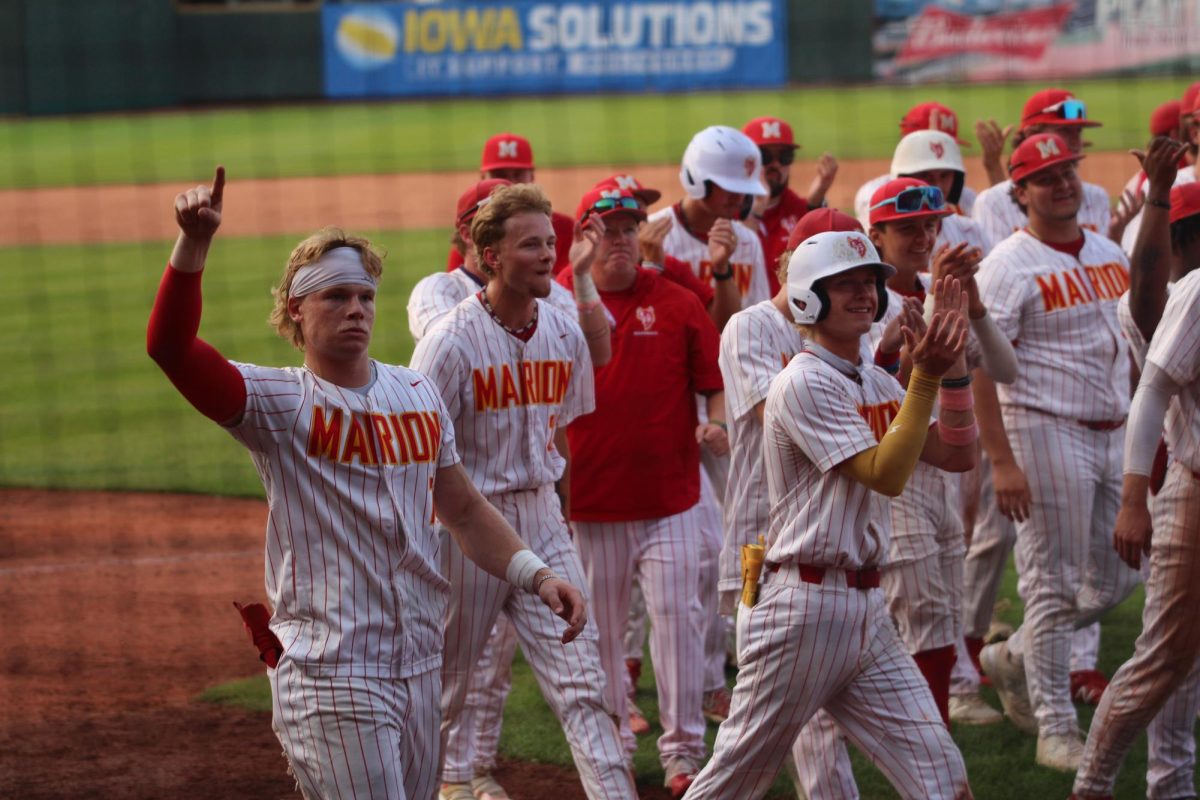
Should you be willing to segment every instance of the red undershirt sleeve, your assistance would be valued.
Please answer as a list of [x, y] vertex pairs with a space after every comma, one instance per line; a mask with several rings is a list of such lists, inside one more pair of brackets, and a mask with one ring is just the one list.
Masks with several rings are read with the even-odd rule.
[[220, 424], [235, 420], [244, 412], [247, 398], [244, 380], [240, 372], [213, 347], [197, 337], [201, 315], [201, 272], [187, 273], [175, 269], [168, 264], [163, 276], [150, 317], [147, 332], [147, 351], [183, 396], [201, 413]]

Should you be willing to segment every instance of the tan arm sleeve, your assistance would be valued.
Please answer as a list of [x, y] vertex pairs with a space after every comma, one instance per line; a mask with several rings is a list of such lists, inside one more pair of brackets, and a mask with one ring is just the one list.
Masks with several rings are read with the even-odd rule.
[[931, 414], [940, 384], [940, 379], [929, 376], [914, 368], [909, 380], [906, 396], [894, 421], [876, 447], [861, 452], [842, 463], [839, 467], [851, 477], [872, 490], [893, 498], [901, 494], [921, 455], [928, 432]]

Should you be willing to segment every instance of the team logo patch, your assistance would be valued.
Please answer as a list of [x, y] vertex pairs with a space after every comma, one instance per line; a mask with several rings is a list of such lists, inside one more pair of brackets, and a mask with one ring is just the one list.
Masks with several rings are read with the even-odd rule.
[[514, 140], [502, 140], [498, 142], [498, 157], [503, 158], [509, 158], [516, 159], [518, 156], [518, 143]]
[[848, 242], [851, 248], [858, 254], [859, 258], [865, 258], [867, 253], [866, 243], [861, 239], [856, 237], [848, 238]]
[[1056, 139], [1046, 139], [1035, 143], [1041, 157], [1044, 160], [1061, 155]]
[[949, 114], [943, 114], [935, 111], [936, 121], [935, 128], [952, 135], [956, 134], [958, 126], [955, 115]]
[[620, 188], [631, 192], [640, 188], [636, 179], [630, 175], [619, 175], [621, 176], [616, 176], [615, 181]]
[[757, 165], [756, 158], [749, 156], [745, 159], [744, 164], [745, 172], [747, 177], [752, 176]]
[[763, 139], [777, 139], [781, 138], [781, 126], [779, 121], [769, 121], [762, 123], [761, 127], [762, 131], [761, 135]]
[[943, 144], [939, 142], [930, 142], [930, 148], [936, 158], [940, 159], [943, 157], [945, 149]]
[[653, 306], [647, 306], [645, 307], [638, 307], [635, 312], [637, 318], [642, 325], [644, 331], [650, 331], [654, 326], [656, 319], [655, 311]]

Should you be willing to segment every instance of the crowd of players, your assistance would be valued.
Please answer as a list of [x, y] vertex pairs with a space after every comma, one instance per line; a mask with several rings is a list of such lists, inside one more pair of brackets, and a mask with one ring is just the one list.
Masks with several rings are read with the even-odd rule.
[[[1200, 82], [1152, 115], [1149, 141], [1115, 210], [1104, 188], [1079, 180], [1089, 119], [1084, 101], [1059, 88], [1031, 95], [1016, 126], [976, 123], [986, 176], [966, 176], [956, 114], [939, 103], [920, 103], [904, 116], [890, 171], [858, 189], [853, 216], [825, 207], [838, 162], [822, 155], [805, 198], [789, 187], [797, 145], [787, 121], [769, 117], [699, 131], [682, 154], [679, 200], [649, 213], [664, 195], [627, 174], [599, 180], [570, 216], [554, 212], [537, 186], [529, 141], [505, 132], [485, 142], [480, 179], [459, 196], [449, 265], [416, 285], [407, 305], [416, 348], [409, 370], [367, 356], [382, 265], [370, 243], [329, 228], [299, 244], [276, 291], [275, 327], [304, 351], [304, 368], [267, 369], [228, 361], [198, 338], [201, 273], [223, 209], [224, 175], [175, 199], [181, 233], [150, 318], [149, 351], [182, 393], [251, 450], [268, 494], [267, 589], [274, 615], [246, 616], [271, 670], [275, 729], [306, 797], [508, 798], [492, 775], [515, 647], [519, 643], [564, 731], [589, 798], [635, 798], [629, 756], [651, 727], [633, 701], [647, 637], [658, 690], [660, 758], [672, 797], [758, 798], [784, 766], [809, 800], [857, 796], [846, 744], [862, 749], [904, 797], [970, 798], [972, 790], [949, 726], [1010, 723], [1037, 738], [1037, 763], [1076, 774], [1074, 798], [1107, 798], [1133, 738], [1150, 728], [1149, 797], [1192, 797], [1200, 631], [1191, 612], [1200, 590], [1200, 395], [1200, 278], [1200, 185], [1193, 181], [1200, 122]], [[1133, 657], [1109, 682], [1096, 669], [1100, 619], [1142, 580], [1147, 584], [1144, 628]], [[1014, 549], [1025, 618], [1015, 632], [992, 619], [1004, 566]], [[1073, 702], [1100, 704], [1087, 736], [1080, 731]], [[745, 550], [762, 544], [762, 572], [746, 578]], [[703, 740], [706, 718], [721, 724], [711, 759]], [[1004, 715], [979, 696], [982, 681], [997, 688]], [[726, 688], [726, 661], [739, 668], [733, 693]]]

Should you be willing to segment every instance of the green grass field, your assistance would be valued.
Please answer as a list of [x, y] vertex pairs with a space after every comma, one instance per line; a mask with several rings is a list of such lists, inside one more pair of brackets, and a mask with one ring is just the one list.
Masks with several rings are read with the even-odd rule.
[[[634, 95], [320, 104], [74, 117], [0, 120], [0, 188], [192, 180], [211, 174], [211, 164], [224, 163], [238, 178], [407, 172], [475, 169], [483, 139], [507, 128], [530, 138], [540, 167], [676, 162], [693, 132], [712, 123], [739, 125], [756, 116], [772, 114], [789, 119], [809, 155], [828, 150], [843, 158], [888, 157], [894, 146], [898, 120], [909, 106], [933, 97], [958, 112], [968, 139], [970, 123], [982, 117], [1015, 122], [1025, 99], [1041, 84], [979, 85], [835, 87], [652, 96]], [[1099, 150], [1123, 149], [1144, 144], [1148, 115], [1161, 101], [1180, 96], [1189, 82], [1176, 78], [1135, 78], [1073, 82], [1070, 87], [1089, 104], [1089, 115], [1105, 124], [1088, 135]]]
[[[952, 733], [964, 756], [977, 800], [1065, 800], [1071, 791], [1071, 776], [1037, 766], [1034, 762], [1036, 740], [1019, 732], [1005, 721], [996, 727], [974, 728], [959, 726]], [[505, 710], [505, 723], [500, 744], [501, 754], [510, 758], [572, 767], [571, 755], [556, 719], [545, 704], [528, 665], [518, 656], [514, 668], [513, 688]], [[1141, 589], [1133, 597], [1107, 617], [1103, 625], [1100, 668], [1110, 675], [1132, 652], [1134, 641], [1140, 630]], [[653, 676], [648, 659], [638, 690], [638, 703], [654, 727], [653, 735], [641, 738], [634, 762], [639, 781], [652, 786], [663, 780], [653, 739], [660, 733]], [[270, 702], [267, 679], [261, 676], [213, 687], [201, 699], [270, 713]], [[1120, 774], [1115, 796], [1120, 799], [1145, 797], [1146, 738], [1140, 737]], [[891, 800], [898, 797], [883, 776], [853, 747], [851, 755], [863, 800]], [[1021, 607], [1015, 591], [1015, 574], [1010, 567], [1002, 594], [1013, 603], [1003, 616], [1016, 625], [1020, 621]], [[786, 778], [778, 779], [770, 797], [795, 797]], [[1086, 730], [1095, 709], [1079, 705], [1080, 726]], [[993, 690], [984, 689], [985, 696], [996, 708], [1000, 706]], [[710, 724], [707, 737], [710, 747], [717, 729]]]

